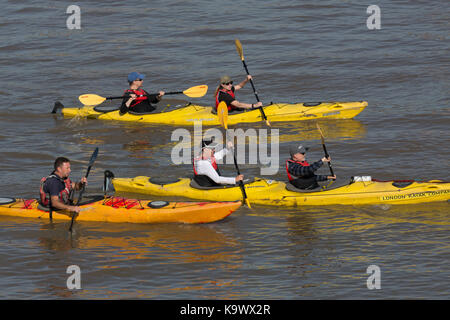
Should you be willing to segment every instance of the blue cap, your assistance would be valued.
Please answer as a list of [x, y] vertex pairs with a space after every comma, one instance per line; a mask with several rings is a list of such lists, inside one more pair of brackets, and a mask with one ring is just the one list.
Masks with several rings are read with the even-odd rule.
[[144, 74], [140, 74], [137, 72], [133, 72], [128, 75], [128, 82], [132, 82], [138, 79], [144, 79], [145, 77], [145, 75]]

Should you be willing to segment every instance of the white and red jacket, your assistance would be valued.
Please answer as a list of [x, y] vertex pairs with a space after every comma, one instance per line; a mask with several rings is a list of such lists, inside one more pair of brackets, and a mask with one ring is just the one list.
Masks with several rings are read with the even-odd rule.
[[217, 164], [216, 160], [223, 159], [231, 150], [226, 149], [222, 149], [214, 154], [212, 158], [204, 159], [201, 157], [194, 158], [193, 163], [194, 174], [197, 176], [201, 176], [202, 175], [206, 176], [216, 183], [219, 184], [236, 184], [235, 177], [225, 177], [221, 176]]

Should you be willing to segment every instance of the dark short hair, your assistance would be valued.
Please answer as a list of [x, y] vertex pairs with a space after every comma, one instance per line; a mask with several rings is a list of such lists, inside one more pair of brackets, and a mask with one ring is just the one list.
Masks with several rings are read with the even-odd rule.
[[66, 163], [71, 161], [68, 158], [64, 157], [59, 157], [55, 160], [54, 164], [54, 168], [55, 170], [59, 167], [63, 165], [63, 163]]

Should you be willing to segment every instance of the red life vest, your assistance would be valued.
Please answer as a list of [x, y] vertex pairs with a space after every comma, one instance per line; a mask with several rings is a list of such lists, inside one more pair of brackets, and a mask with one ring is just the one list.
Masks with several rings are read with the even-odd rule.
[[143, 101], [148, 99], [147, 93], [142, 89], [135, 90], [133, 89], [127, 89], [125, 92], [125, 94], [136, 94], [137, 96], [133, 102], [130, 106], [130, 108], [142, 102]]
[[[213, 167], [218, 173], [220, 175], [217, 163], [215, 158], [214, 155], [212, 155], [210, 161], [211, 159], [211, 164]], [[198, 174], [195, 167], [195, 162], [201, 160], [206, 160], [201, 157], [201, 156], [193, 159], [193, 170], [195, 175], [199, 175]]]
[[306, 166], [310, 166], [310, 165], [306, 160], [304, 161], [295, 161], [291, 159], [287, 159], [289, 160], [286, 160], [286, 170], [289, 181], [291, 181], [295, 179], [290, 173], [289, 170], [289, 162], [294, 163], [301, 164], [299, 165]]
[[43, 188], [45, 183], [47, 179], [53, 177], [58, 179], [63, 182], [64, 182], [65, 188], [60, 192], [58, 196], [60, 201], [66, 204], [70, 203], [69, 202], [70, 195], [72, 188], [72, 183], [71, 181], [68, 177], [64, 180], [55, 174], [51, 174], [51, 175], [42, 178], [40, 182], [40, 201], [42, 205], [47, 206], [49, 205], [49, 201], [48, 194], [44, 192]]
[[[234, 99], [235, 99], [235, 92], [234, 92], [231, 90], [219, 89], [216, 95], [216, 110], [217, 110], [219, 103], [220, 103], [218, 99], [220, 92], [222, 92], [228, 94]], [[235, 107], [231, 105], [227, 105], [228, 111], [235, 109]]]

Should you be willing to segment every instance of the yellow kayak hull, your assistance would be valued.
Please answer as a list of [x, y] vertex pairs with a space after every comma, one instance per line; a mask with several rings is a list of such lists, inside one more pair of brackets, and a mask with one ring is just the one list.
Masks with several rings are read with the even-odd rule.
[[[100, 112], [95, 110], [95, 107], [90, 106], [86, 106], [79, 108], [63, 108], [62, 113], [64, 117], [83, 117], [95, 119], [134, 122], [157, 124], [180, 125], [192, 125], [196, 122], [201, 121], [202, 125], [219, 126], [220, 122], [217, 115], [212, 112], [212, 107], [208, 107], [190, 104], [173, 111], [138, 115], [128, 113], [121, 115], [118, 110], [107, 112]], [[309, 106], [305, 103], [285, 104], [280, 103], [272, 104], [264, 108], [265, 113], [270, 122], [297, 121], [316, 119], [349, 119], [353, 118], [361, 112], [368, 106], [366, 101], [358, 102], [327, 102]], [[231, 125], [239, 123], [250, 123], [262, 121], [260, 111], [257, 109], [246, 112], [228, 114], [228, 124]]]
[[[224, 219], [241, 206], [241, 201], [227, 202], [168, 202], [167, 205], [161, 208], [153, 208], [149, 207], [150, 200], [141, 200], [129, 199], [118, 197], [108, 197], [104, 199], [81, 205], [82, 210], [76, 218], [77, 221], [93, 221], [123, 223], [184, 223], [188, 224], [203, 223], [210, 223]], [[49, 212], [38, 208], [38, 201], [34, 199], [14, 199], [12, 203], [4, 204], [0, 205], [0, 215], [33, 218], [49, 219]], [[71, 220], [71, 213], [64, 211], [53, 211], [53, 219], [58, 220]]]
[[[332, 184], [328, 189], [317, 191], [311, 191], [299, 192], [287, 190], [284, 182], [256, 178], [254, 182], [245, 184], [246, 193], [251, 204], [294, 207], [299, 206], [332, 205], [402, 204], [412, 204], [437, 201], [446, 201], [450, 199], [450, 183], [437, 180], [422, 182], [411, 181], [404, 185], [400, 185], [394, 181], [358, 181], [334, 188]], [[242, 200], [242, 194], [239, 187], [231, 187], [205, 190], [194, 188], [190, 186], [191, 179], [183, 178], [177, 182], [166, 184], [158, 184], [150, 182], [150, 178], [145, 176], [140, 176], [133, 178], [113, 178], [112, 182], [116, 192], [138, 193], [162, 196], [180, 196], [193, 199], [200, 199], [212, 201], [229, 201]]]

